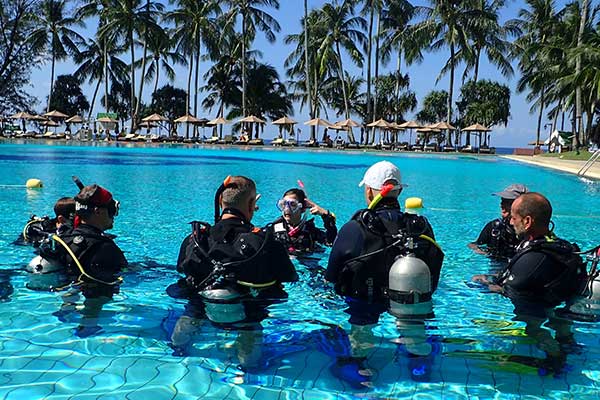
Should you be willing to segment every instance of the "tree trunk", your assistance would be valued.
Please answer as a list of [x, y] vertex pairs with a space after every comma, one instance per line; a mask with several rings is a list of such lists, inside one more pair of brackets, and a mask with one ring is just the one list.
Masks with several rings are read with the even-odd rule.
[[244, 12], [242, 14], [242, 58], [241, 56], [242, 65], [242, 117], [246, 117], [246, 42], [245, 44], [246, 38], [246, 16]]
[[105, 108], [105, 112], [108, 112], [108, 102], [109, 94], [108, 73], [108, 53], [106, 39], [104, 39], [103, 42], [103, 57], [104, 71], [103, 76], [104, 74], [105, 92], [105, 97], [104, 102]]
[[540, 102], [538, 120], [537, 124], [536, 139], [536, 143], [535, 148], [539, 147], [540, 138], [541, 132], [541, 126], [544, 108], [545, 104], [544, 105], [545, 97], [545, 89], [543, 86], [542, 89], [540, 97]]
[[[576, 120], [577, 126], [576, 133], [573, 139], [573, 144], [578, 154], [579, 151], [580, 139], [583, 135], [583, 121], [582, 116], [583, 112], [582, 108], [581, 87], [578, 83], [576, 87]], [[589, 2], [589, 0], [580, 0], [581, 8], [581, 16], [578, 34], [577, 48], [580, 48], [583, 43], [583, 38], [587, 17]], [[576, 60], [576, 77], [579, 77], [581, 70], [581, 54], [578, 54]]]
[[52, 52], [51, 70], [51, 74], [50, 89], [47, 106], [47, 112], [51, 111], [50, 110], [50, 106], [52, 98], [53, 90], [54, 79], [55, 69], [55, 53], [53, 48]]
[[399, 119], [400, 114], [399, 109], [399, 98], [400, 88], [401, 70], [401, 66], [402, 48], [400, 47], [398, 54], [397, 64], [396, 77], [395, 96], [396, 113], [395, 118], [395, 122], [398, 123], [400, 122]]
[[90, 106], [90, 111], [89, 109], [87, 121], [89, 122], [93, 113], [93, 111], [96, 99], [99, 88], [102, 81], [99, 79], [97, 84], [96, 85]]
[[366, 100], [367, 104], [367, 111], [366, 115], [368, 123], [373, 121], [374, 116], [372, 114], [371, 86], [371, 67], [372, 53], [373, 31], [375, 8], [371, 1], [369, 23], [368, 35], [367, 52], [367, 96]]
[[474, 72], [474, 80], [475, 84], [478, 80], [479, 68], [480, 61], [481, 49], [478, 47], [476, 51], [476, 56]]
[[555, 114], [554, 112], [552, 127], [552, 132], [553, 132], [557, 129], [558, 117], [560, 113], [560, 109], [562, 108], [562, 98], [560, 98], [556, 110]]
[[[194, 62], [194, 54], [190, 55], [190, 62], [188, 76], [187, 88], [186, 105], [186, 113], [188, 113], [188, 115], [190, 111], [191, 93], [191, 86], [192, 74]], [[189, 135], [190, 125], [188, 122], [186, 125], [186, 139], [189, 139]]]
[[135, 67], [134, 63], [135, 57], [135, 46], [133, 38], [133, 30], [130, 30], [129, 33], [130, 46], [131, 64], [130, 70], [131, 76], [131, 81], [130, 85], [131, 89], [130, 91], [131, 99], [130, 110], [131, 124], [130, 133], [134, 133], [136, 129], [135, 114], [134, 106], [135, 102]]
[[[199, 76], [200, 51], [201, 49], [201, 39], [199, 36], [197, 44], [196, 42], [195, 75], [194, 98], [194, 116], [197, 117], [198, 108]], [[194, 123], [194, 129], [193, 136], [196, 137], [198, 136], [198, 126]]]
[[155, 75], [155, 79], [152, 97], [154, 98], [158, 88], [159, 79], [160, 65], [160, 58], [155, 58], [156, 71]]
[[304, 44], [305, 52], [304, 50], [305, 66], [306, 89], [308, 100], [308, 104], [310, 119], [314, 119], [314, 113], [312, 103], [312, 94], [311, 90], [310, 77], [309, 54], [308, 55], [309, 50], [308, 45], [309, 40], [308, 25], [308, 0], [304, 0], [304, 29], [305, 33], [304, 38]]
[[[454, 43], [450, 43], [450, 65], [451, 63], [450, 78], [449, 89], [447, 107], [448, 107], [447, 114], [447, 118], [446, 122], [451, 125], [452, 113], [452, 108], [453, 88], [454, 84], [455, 64], [455, 52]], [[449, 130], [448, 132], [448, 145], [452, 147], [452, 140], [451, 135]]]
[[[373, 108], [373, 120], [378, 119], [377, 100], [378, 102], [378, 88], [377, 86], [379, 74], [379, 41], [380, 23], [381, 21], [380, 16], [380, 12], [377, 15], [377, 29], [375, 37], [376, 44], [375, 55], [375, 76], [374, 85]], [[375, 136], [375, 132], [373, 127], [373, 139]]]
[[336, 43], [337, 56], [338, 62], [338, 66], [339, 70], [338, 72], [340, 80], [342, 86], [343, 98], [344, 98], [345, 118], [348, 119], [349, 117], [349, 106], [348, 101], [345, 84], [346, 83], [344, 71], [341, 57], [341, 53], [339, 43]]

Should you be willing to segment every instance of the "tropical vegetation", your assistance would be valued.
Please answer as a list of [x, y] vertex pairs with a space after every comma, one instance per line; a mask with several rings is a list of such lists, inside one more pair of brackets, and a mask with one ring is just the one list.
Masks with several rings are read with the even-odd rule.
[[[76, 64], [72, 79], [92, 87], [87, 118], [91, 120], [95, 111], [114, 112], [135, 131], [146, 111], [158, 108], [160, 83], [185, 82], [177, 99], [185, 92], [185, 105], [168, 108], [197, 116], [204, 113], [230, 118], [254, 114], [260, 118], [276, 118], [293, 113], [294, 103], [312, 117], [354, 119], [364, 124], [383, 118], [400, 124], [417, 109], [416, 118], [423, 123], [444, 121], [459, 127], [477, 122], [488, 125], [506, 124], [510, 115], [510, 91], [505, 83], [482, 80], [482, 60], [508, 79], [516, 75], [516, 91], [525, 93], [532, 112], [537, 113], [537, 136], [539, 141], [545, 120], [550, 120], [553, 128], [564, 130], [565, 121], [572, 126], [577, 145], [598, 137], [597, 121], [600, 115], [600, 6], [589, 0], [574, 0], [561, 7], [555, 0], [524, 0], [514, 20], [501, 19], [510, 3], [504, 0], [333, 0], [322, 2], [307, 0], [297, 2], [300, 30], [282, 35], [277, 15], [280, 0], [170, 0], [0, 0], [0, 32], [6, 40], [0, 41], [0, 113], [33, 109], [36, 101], [25, 91], [32, 67], [42, 61], [51, 81], [44, 106], [47, 111], [55, 105], [55, 65], [68, 60]], [[422, 62], [431, 51], [444, 54], [445, 62], [440, 66], [437, 80], [447, 77], [448, 87], [431, 93], [419, 104], [411, 86], [410, 65]], [[272, 42], [281, 40], [292, 48], [289, 54], [280, 56], [285, 60], [285, 76], [281, 76], [254, 44], [258, 34]], [[364, 143], [374, 142], [374, 131], [367, 129], [361, 137]], [[184, 79], [175, 79], [177, 67], [187, 70]]]

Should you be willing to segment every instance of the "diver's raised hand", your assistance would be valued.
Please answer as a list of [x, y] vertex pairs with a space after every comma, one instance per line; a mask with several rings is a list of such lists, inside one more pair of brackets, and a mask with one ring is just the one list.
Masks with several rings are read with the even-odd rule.
[[310, 208], [310, 213], [313, 215], [318, 215], [320, 216], [328, 214], [328, 210], [326, 210], [307, 198], [306, 197], [305, 202], [307, 208]]

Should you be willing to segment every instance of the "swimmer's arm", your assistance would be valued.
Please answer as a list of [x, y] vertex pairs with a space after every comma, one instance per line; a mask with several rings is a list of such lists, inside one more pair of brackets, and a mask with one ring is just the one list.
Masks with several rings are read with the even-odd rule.
[[484, 255], [488, 255], [488, 253], [475, 242], [473, 242], [468, 244], [468, 247], [476, 253], [479, 254]]

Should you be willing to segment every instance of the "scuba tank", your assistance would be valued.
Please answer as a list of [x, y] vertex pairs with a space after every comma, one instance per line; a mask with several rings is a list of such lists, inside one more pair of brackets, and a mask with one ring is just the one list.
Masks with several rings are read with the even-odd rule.
[[568, 313], [576, 319], [580, 319], [586, 321], [596, 321], [600, 320], [600, 270], [598, 266], [600, 262], [600, 246], [582, 253], [587, 255], [587, 259], [591, 264], [586, 284], [580, 295], [576, 297], [572, 304], [567, 304]]
[[206, 316], [211, 322], [221, 324], [228, 324], [243, 321], [246, 317], [243, 304], [241, 303], [240, 294], [232, 288], [225, 287], [223, 288], [209, 288], [206, 289], [199, 292], [199, 295], [204, 299]]
[[36, 255], [29, 263], [26, 268], [29, 279], [26, 287], [32, 290], [45, 291], [51, 291], [64, 285], [68, 280], [65, 274], [64, 266], [57, 260], [50, 259], [41, 255]]
[[433, 313], [433, 309], [431, 298], [432, 294], [431, 283], [431, 276], [429, 268], [424, 261], [416, 257], [416, 255], [410, 253], [406, 255], [398, 257], [392, 265], [389, 271], [389, 286], [388, 293], [390, 305], [390, 313], [397, 317], [420, 316], [427, 316]]

